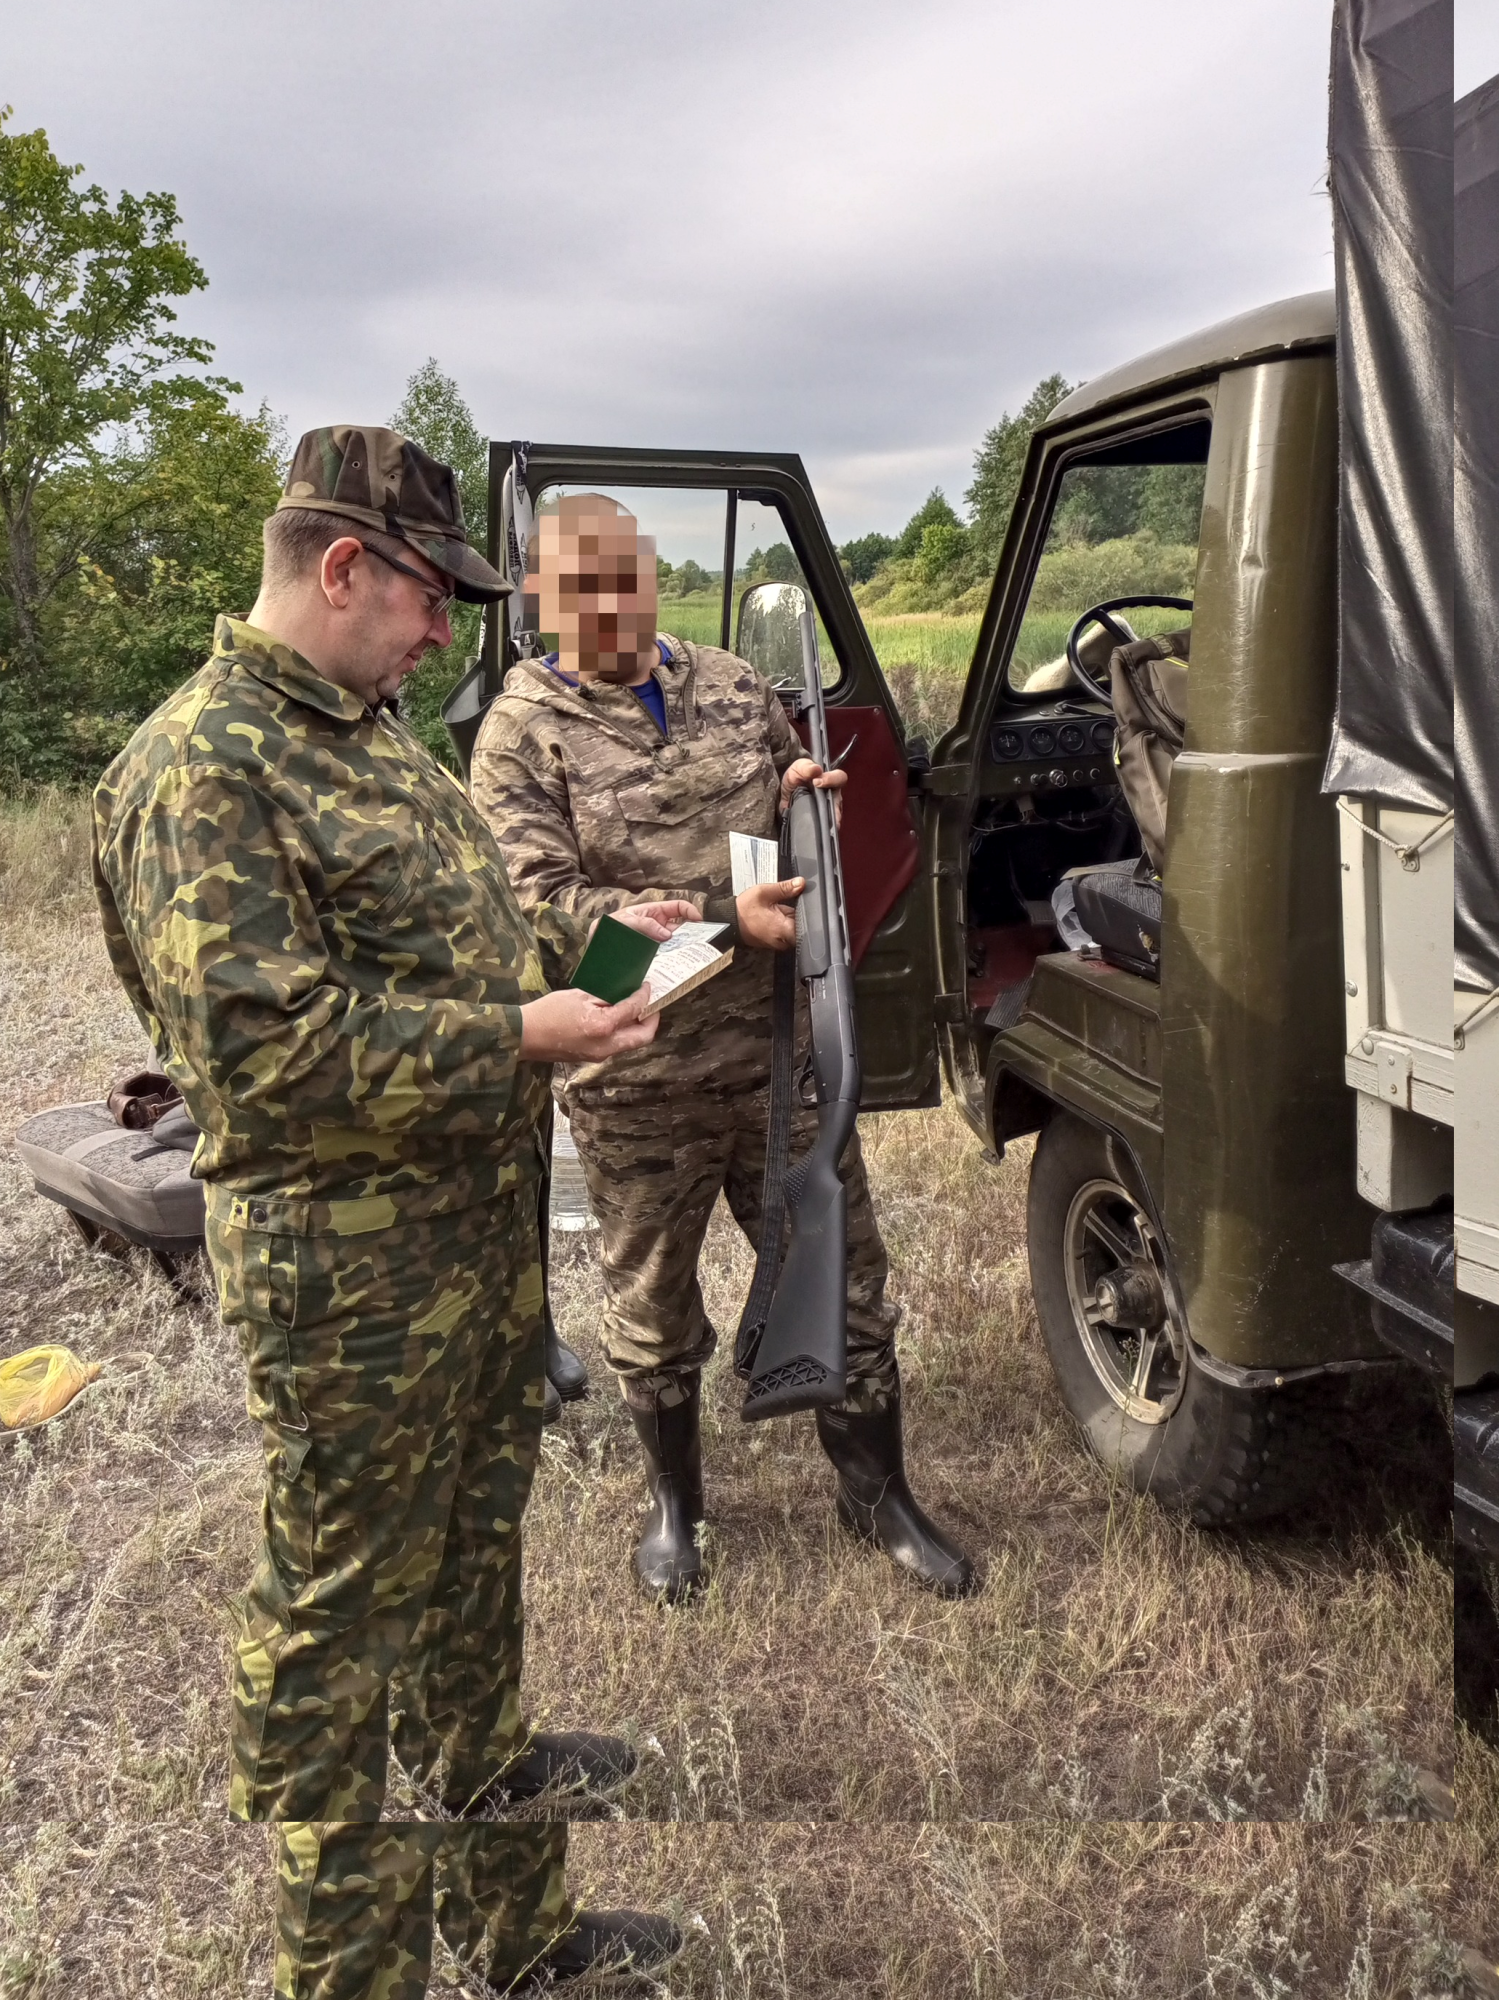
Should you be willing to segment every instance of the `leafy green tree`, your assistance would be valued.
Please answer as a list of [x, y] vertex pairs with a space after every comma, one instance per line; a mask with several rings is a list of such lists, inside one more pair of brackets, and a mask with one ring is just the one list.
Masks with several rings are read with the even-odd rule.
[[443, 372], [437, 360], [431, 356], [409, 378], [401, 402], [390, 419], [390, 427], [412, 439], [433, 456], [451, 467], [457, 476], [469, 539], [482, 551], [486, 544], [488, 512], [488, 442], [480, 433], [455, 380]]
[[958, 570], [968, 549], [969, 533], [958, 521], [930, 521], [923, 530], [916, 558], [917, 570], [922, 581], [934, 586]]
[[1059, 499], [1049, 528], [1048, 546], [1097, 545], [1129, 536], [1139, 528], [1142, 490], [1147, 468], [1135, 466], [1078, 467], [1065, 474]]
[[1162, 543], [1196, 545], [1199, 539], [1206, 466], [1198, 465], [1160, 465], [1147, 468], [1141, 496], [1140, 526], [1157, 536]]
[[40, 734], [55, 691], [43, 688], [49, 607], [76, 579], [80, 562], [96, 558], [148, 498], [143, 455], [130, 435], [194, 404], [220, 408], [238, 384], [181, 372], [211, 359], [210, 343], [175, 331], [174, 301], [204, 287], [206, 275], [179, 238], [177, 204], [169, 193], [109, 197], [99, 185], [78, 186], [82, 168], [59, 162], [42, 131], [10, 132], [8, 107], [0, 113], [0, 763], [14, 764], [25, 740]]
[[701, 567], [694, 559], [688, 558], [671, 571], [669, 595], [679, 597], [711, 587], [717, 580], [715, 576]]
[[779, 582], [796, 582], [801, 580], [801, 568], [788, 543], [778, 542], [766, 550], [762, 559], [761, 572], [765, 580]]
[[866, 583], [894, 552], [896, 545], [894, 538], [877, 532], [872, 532], [860, 538], [850, 541], [839, 547], [837, 552], [848, 576], [855, 583]]
[[[408, 437], [456, 472], [469, 539], [481, 550], [486, 546], [488, 511], [488, 448], [454, 379], [431, 356], [409, 378], [401, 401], [389, 420], [391, 428]], [[456, 604], [451, 613], [453, 644], [428, 656], [404, 685], [401, 708], [433, 753], [451, 765], [455, 756], [441, 714], [442, 704], [479, 650], [483, 615], [479, 607]]]
[[964, 497], [971, 513], [973, 554], [981, 568], [991, 569], [997, 560], [1019, 487], [1030, 438], [1071, 389], [1064, 377], [1054, 373], [1038, 383], [1016, 414], [1003, 414], [998, 423], [986, 432], [974, 458], [974, 478]]
[[933, 489], [923, 504], [909, 520], [896, 539], [893, 556], [898, 559], [907, 560], [915, 557], [920, 553], [924, 531], [930, 526], [961, 527], [959, 519], [940, 487]]
[[[92, 772], [122, 746], [139, 720], [198, 667], [207, 652], [218, 612], [247, 612], [257, 592], [262, 556], [261, 523], [277, 503], [286, 451], [280, 426], [265, 408], [249, 419], [216, 399], [204, 397], [149, 419], [134, 452], [111, 459], [77, 482], [73, 500], [116, 524], [113, 534], [80, 562], [72, 587], [59, 594], [47, 631], [47, 679], [61, 705], [73, 765]], [[29, 763], [48, 763], [46, 742], [38, 740]], [[131, 495], [131, 507], [122, 513], [113, 494], [121, 486]]]
[[1162, 464], [1151, 466], [1116, 466], [1076, 468], [1065, 475], [1061, 495], [1049, 532], [1049, 546], [1099, 545], [1146, 531], [1165, 544], [1195, 544], [1198, 538], [1205, 470], [1203, 465]]

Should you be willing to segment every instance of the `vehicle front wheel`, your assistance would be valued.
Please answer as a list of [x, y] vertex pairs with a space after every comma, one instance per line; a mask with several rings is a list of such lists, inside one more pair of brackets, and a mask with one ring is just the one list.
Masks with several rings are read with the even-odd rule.
[[1028, 1236], [1031, 1280], [1043, 1337], [1065, 1401], [1098, 1459], [1133, 1486], [1211, 1526], [1261, 1519], [1290, 1510], [1308, 1495], [1326, 1461], [1326, 1427], [1337, 1389], [1318, 1378], [1277, 1388], [1236, 1387], [1207, 1374], [1197, 1365], [1169, 1278], [1168, 1249], [1129, 1187], [1129, 1167], [1105, 1134], [1074, 1115], [1058, 1112], [1046, 1125], [1037, 1144], [1029, 1183]]

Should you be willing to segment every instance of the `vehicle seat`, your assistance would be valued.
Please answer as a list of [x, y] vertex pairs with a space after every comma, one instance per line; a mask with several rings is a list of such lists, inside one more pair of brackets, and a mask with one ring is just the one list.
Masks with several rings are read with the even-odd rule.
[[1145, 855], [1136, 859], [1104, 864], [1071, 872], [1071, 886], [1075, 916], [1107, 962], [1150, 978], [1158, 978], [1163, 897], [1161, 880]]
[[1170, 770], [1183, 745], [1187, 715], [1190, 632], [1183, 631], [1139, 639], [1115, 649], [1110, 658], [1110, 688], [1116, 728], [1115, 757], [1121, 789], [1141, 834], [1142, 845], [1158, 875], [1164, 863]]
[[199, 1246], [204, 1235], [204, 1190], [191, 1173], [192, 1154], [200, 1135], [183, 1108], [175, 1107], [149, 1129], [126, 1129], [116, 1119], [106, 1101], [58, 1106], [27, 1119], [15, 1136], [16, 1148], [33, 1179], [37, 1192], [67, 1209], [84, 1228], [85, 1235], [102, 1230], [165, 1256], [185, 1255]]
[[1142, 638], [1114, 649], [1109, 660], [1110, 690], [1116, 725], [1115, 760], [1122, 792], [1139, 829], [1144, 853], [1137, 862], [1109, 864], [1073, 873], [1072, 896], [1077, 918], [1108, 961], [1149, 977], [1158, 977], [1163, 898], [1160, 870], [1163, 865], [1171, 768], [1184, 742], [1188, 692], [1189, 631]]

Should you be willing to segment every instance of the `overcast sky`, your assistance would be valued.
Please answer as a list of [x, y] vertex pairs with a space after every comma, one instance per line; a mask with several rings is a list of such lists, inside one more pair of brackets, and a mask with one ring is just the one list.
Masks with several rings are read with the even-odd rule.
[[[51, 0], [7, 13], [0, 99], [109, 189], [171, 189], [211, 284], [183, 320], [216, 342], [219, 365], [299, 431], [319, 421], [385, 421], [411, 371], [431, 354], [457, 379], [484, 431], [552, 442], [794, 449], [805, 457], [836, 537], [899, 526], [935, 483], [960, 502], [980, 434], [1052, 369], [1079, 380], [1172, 336], [1268, 299], [1331, 285], [1330, 221], [1323, 183], [1330, 0], [929, 0], [920, 9], [883, 0], [613, 0], [549, 0], [529, 8], [471, 0], [418, 8], [378, 1]], [[1497, 0], [1459, 0], [1459, 90], [1499, 70]]]

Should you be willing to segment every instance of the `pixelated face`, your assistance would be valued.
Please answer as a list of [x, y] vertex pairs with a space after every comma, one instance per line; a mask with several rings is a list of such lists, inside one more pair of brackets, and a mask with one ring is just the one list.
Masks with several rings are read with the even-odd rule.
[[535, 586], [538, 598], [539, 630], [557, 635], [560, 653], [581, 677], [619, 683], [639, 681], [643, 669], [653, 665], [658, 601], [655, 538], [641, 535], [634, 517], [590, 504], [587, 497], [564, 500], [560, 510], [539, 516]]

